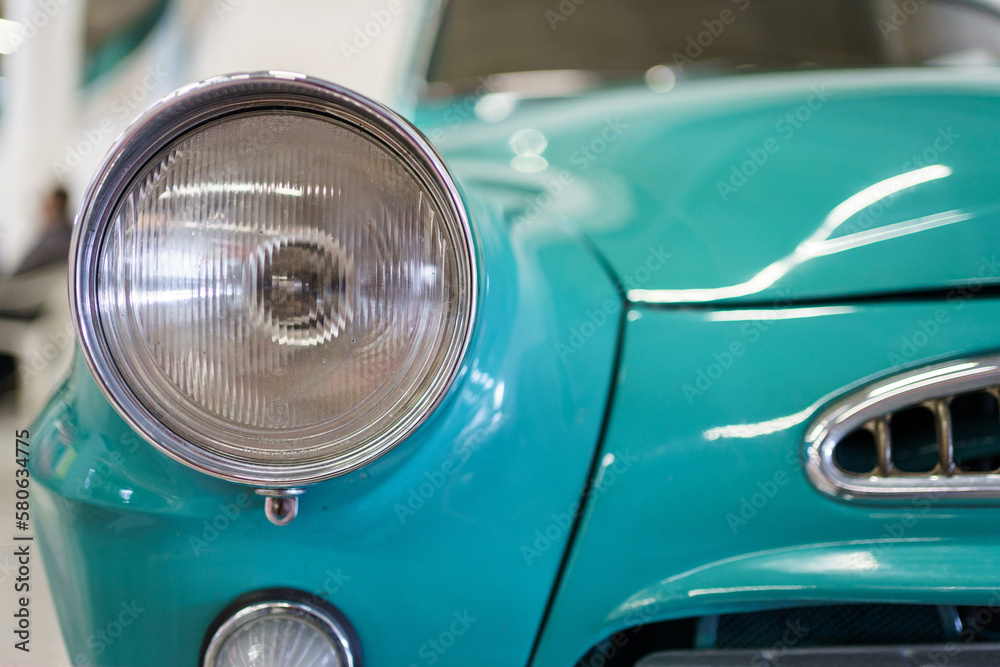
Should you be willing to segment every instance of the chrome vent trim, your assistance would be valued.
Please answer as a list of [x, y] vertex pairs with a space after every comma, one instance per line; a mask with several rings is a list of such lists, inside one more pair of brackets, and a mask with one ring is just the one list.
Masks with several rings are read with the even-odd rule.
[[[936, 501], [985, 501], [1000, 502], [1000, 470], [974, 472], [962, 470], [956, 463], [951, 402], [958, 397], [979, 392], [988, 393], [1000, 402], [1000, 356], [988, 356], [928, 366], [887, 378], [843, 398], [821, 414], [808, 431], [805, 440], [805, 464], [809, 479], [819, 490], [839, 498], [858, 500], [903, 501], [918, 498], [932, 498]], [[891, 422], [893, 416], [913, 408], [924, 408], [933, 415], [938, 464], [924, 472], [902, 472], [894, 464]], [[868, 473], [844, 472], [835, 460], [836, 447], [846, 438], [861, 431], [868, 431], [875, 442], [875, 466]]]

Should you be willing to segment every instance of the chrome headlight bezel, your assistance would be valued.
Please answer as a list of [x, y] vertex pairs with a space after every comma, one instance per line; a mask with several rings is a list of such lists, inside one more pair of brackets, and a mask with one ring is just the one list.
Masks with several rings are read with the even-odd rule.
[[227, 640], [246, 625], [260, 619], [276, 615], [293, 617], [310, 625], [325, 634], [336, 648], [340, 661], [347, 667], [362, 667], [363, 661], [360, 642], [357, 634], [345, 616], [329, 602], [295, 589], [278, 588], [259, 591], [240, 597], [220, 613], [210, 627], [204, 639], [199, 664], [203, 667], [216, 667], [220, 651]]
[[[182, 88], [149, 109], [119, 139], [88, 188], [79, 214], [70, 255], [70, 304], [83, 355], [101, 390], [125, 421], [164, 454], [209, 475], [262, 488], [288, 488], [314, 483], [349, 473], [379, 458], [412, 434], [435, 410], [449, 390], [463, 363], [475, 322], [478, 296], [476, 253], [467, 213], [456, 185], [434, 148], [410, 123], [382, 105], [335, 84], [292, 73], [262, 72], [218, 77]], [[102, 250], [115, 210], [146, 165], [177, 139], [213, 121], [262, 110], [314, 114], [347, 124], [372, 137], [410, 169], [440, 210], [451, 216], [463, 247], [461, 269], [468, 278], [459, 326], [460, 342], [446, 367], [438, 368], [418, 409], [378, 439], [332, 458], [285, 465], [233, 458], [205, 448], [171, 430], [140, 399], [131, 388], [111, 352], [98, 315], [98, 273]]]

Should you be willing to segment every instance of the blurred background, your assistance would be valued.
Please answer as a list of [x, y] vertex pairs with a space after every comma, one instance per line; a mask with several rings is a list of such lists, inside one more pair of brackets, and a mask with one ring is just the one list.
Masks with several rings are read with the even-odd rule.
[[[120, 133], [149, 106], [178, 87], [212, 76], [239, 71], [276, 70], [303, 72], [348, 86], [394, 106], [406, 75], [404, 54], [414, 43], [423, 3], [399, 0], [397, 12], [373, 36], [359, 37], [375, 11], [384, 17], [389, 0], [0, 0], [0, 444], [0, 484], [5, 490], [14, 478], [7, 444], [13, 446], [15, 430], [25, 429], [64, 376], [76, 345], [68, 311], [66, 269], [72, 221], [91, 177]], [[0, 653], [0, 665], [69, 666], [40, 567], [35, 567], [32, 587], [34, 622], [31, 654], [12, 656], [8, 641]], [[7, 618], [13, 609], [10, 579], [14, 574], [10, 558], [0, 557], [0, 614]], [[0, 503], [0, 524], [7, 526], [13, 503]]]
[[[177, 88], [213, 76], [240, 71], [277, 70], [301, 72], [347, 86], [406, 113], [413, 87], [408, 64], [421, 49], [420, 35], [438, 0], [0, 0], [0, 452], [0, 488], [7, 490], [13, 479], [13, 433], [26, 428], [67, 372], [76, 344], [68, 310], [66, 273], [72, 221], [89, 182], [120, 133], [150, 105]], [[479, 89], [490, 76], [490, 92], [474, 110], [481, 120], [495, 122], [511, 111], [513, 99], [581, 93], [581, 85], [605, 85], [604, 77], [643, 80], [657, 93], [673, 90], [676, 72], [661, 64], [664, 43], [683, 49], [689, 36], [702, 29], [702, 20], [738, 0], [597, 2], [575, 17], [573, 30], [555, 30], [564, 16], [551, 10], [582, 5], [582, 0], [451, 0], [443, 18], [440, 42], [430, 59], [428, 97], [444, 99]], [[947, 4], [947, 22], [929, 10], [909, 21], [904, 35], [881, 35], [878, 57], [825, 65], [839, 67], [922, 62], [984, 58], [983, 50], [959, 49], [964, 44], [988, 44], [984, 62], [995, 66], [1000, 52], [998, 25], [957, 2]], [[782, 43], [791, 50], [817, 40], [792, 13], [782, 21], [765, 21], [742, 34], [735, 30], [713, 44], [713, 54], [689, 69], [689, 76], [712, 75], [756, 67]], [[0, 646], [0, 665], [69, 666], [40, 566], [33, 571], [33, 641], [31, 654], [11, 656], [9, 642]], [[0, 532], [0, 616], [13, 613], [11, 541]], [[753, 6], [765, 15], [783, 16], [782, 6], [822, 18], [822, 9], [806, 9], [804, 0], [761, 0]], [[851, 9], [892, 8], [898, 0], [843, 1], [825, 7], [849, 19]], [[0, 525], [10, 525], [13, 503], [0, 503]], [[859, 35], [849, 21], [842, 37], [850, 47]], [[648, 20], [661, 14], [672, 20]]]
[[[396, 103], [406, 51], [415, 35], [419, 3], [398, 1], [399, 13], [385, 13], [387, 1], [271, 0], [0, 0], [0, 420], [16, 407], [22, 415], [33, 415], [65, 370], [73, 350], [72, 329], [65, 310], [65, 263], [73, 218], [90, 179], [120, 132], [150, 105], [180, 86], [218, 74], [266, 69], [296, 71], [335, 81], [390, 104]], [[378, 11], [392, 18], [372, 36], [359, 33]]]
[[[575, 13], [579, 0], [538, 3], [533, 0], [450, 0], [443, 15], [440, 39], [432, 55], [423, 51], [420, 38], [439, 0], [0, 0], [0, 425], [14, 414], [30, 419], [64, 373], [75, 346], [66, 307], [65, 265], [72, 220], [91, 178], [121, 131], [150, 105], [177, 88], [208, 77], [240, 71], [279, 70], [302, 72], [347, 86], [405, 112], [414, 83], [409, 70], [415, 53], [430, 56], [428, 96], [441, 99], [468, 93], [489, 77], [491, 90], [543, 97], [584, 92], [579, 86], [556, 90], [567, 83], [643, 80], [660, 93], [672, 89], [678, 73], [661, 63], [665, 54], [683, 51], [690, 36], [703, 28], [702, 19], [743, 0], [631, 0], [627, 3], [591, 1], [586, 12]], [[856, 27], [865, 15], [891, 15], [899, 0], [855, 0], [805, 4], [795, 0], [769, 0], [754, 4], [755, 21], [720, 37], [683, 75], [690, 78], [764, 69], [831, 68], [966, 62], [995, 63], [1000, 47], [997, 24], [962, 0], [935, 3], [904, 22], [905, 29], [879, 35], [872, 25], [866, 35]], [[574, 13], [572, 30], [556, 30], [553, 7]], [[823, 35], [838, 38], [823, 50]], [[999, 7], [1000, 0], [980, 0]]]

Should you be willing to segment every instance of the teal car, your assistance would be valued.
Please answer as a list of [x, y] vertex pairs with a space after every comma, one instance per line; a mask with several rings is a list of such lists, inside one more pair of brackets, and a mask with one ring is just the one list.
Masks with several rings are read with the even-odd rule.
[[79, 343], [74, 367], [29, 432], [31, 506], [69, 655], [75, 665], [431, 666], [1000, 665], [1000, 10], [990, 3], [935, 0], [732, 0], [527, 3], [453, 0], [431, 17], [412, 53], [415, 103], [395, 111], [338, 85], [289, 72], [233, 74], [186, 86], [150, 109], [123, 135], [93, 180], [77, 219], [70, 269], [71, 305]]

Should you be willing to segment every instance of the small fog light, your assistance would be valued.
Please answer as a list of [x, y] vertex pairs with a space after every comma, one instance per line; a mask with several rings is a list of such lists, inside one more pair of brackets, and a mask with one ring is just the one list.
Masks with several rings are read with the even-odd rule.
[[344, 617], [328, 604], [297, 591], [277, 590], [257, 593], [239, 600], [222, 613], [207, 637], [202, 665], [206, 667], [284, 667], [299, 666], [334, 667], [360, 667], [361, 661], [357, 637]]

